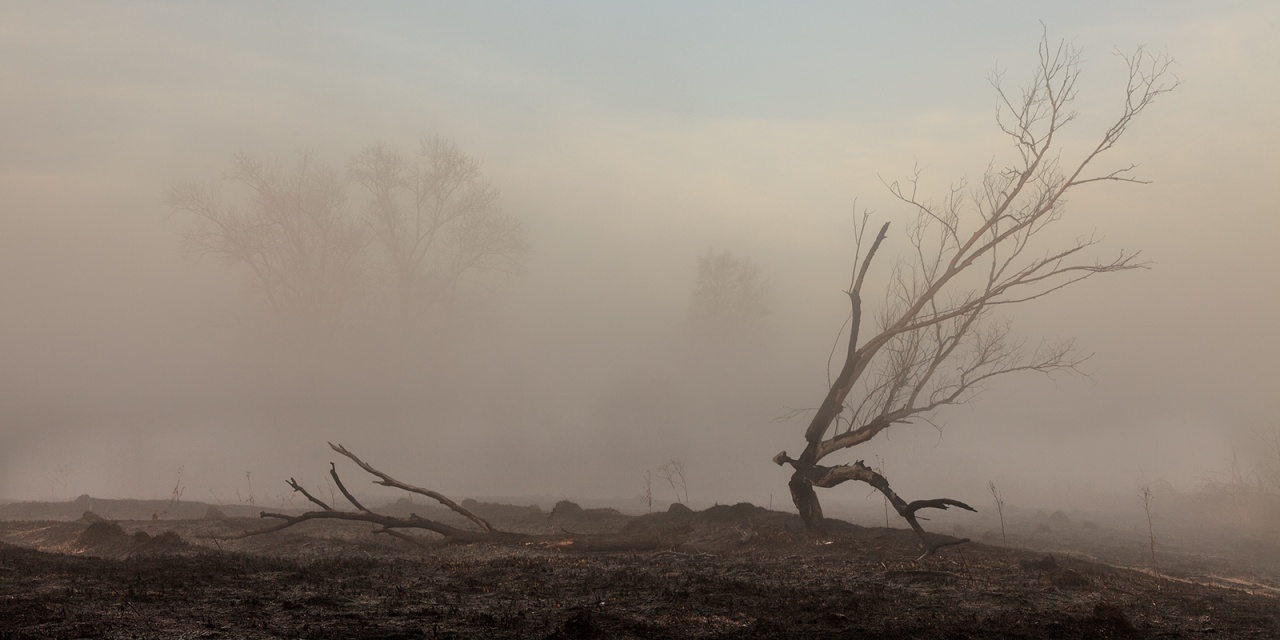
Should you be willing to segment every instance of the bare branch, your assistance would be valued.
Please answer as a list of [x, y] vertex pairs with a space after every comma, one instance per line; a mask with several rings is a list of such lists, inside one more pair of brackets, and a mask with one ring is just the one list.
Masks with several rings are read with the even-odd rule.
[[392, 517], [366, 511], [358, 512], [331, 511], [315, 511], [294, 515], [263, 511], [259, 517], [281, 519], [281, 523], [272, 527], [247, 532], [225, 538], [234, 540], [276, 532], [307, 521], [326, 519], [374, 523], [386, 529], [401, 528], [415, 528], [435, 532], [454, 542], [472, 542], [487, 539], [493, 532], [480, 532], [464, 530], [416, 516], [405, 518]]
[[[338, 511], [310, 495], [294, 480], [290, 478], [289, 485], [323, 509], [293, 515], [262, 510], [259, 517], [281, 520], [275, 525], [230, 536], [214, 538], [234, 540], [272, 533], [313, 520], [335, 520], [373, 524], [379, 527], [372, 532], [377, 535], [388, 535], [418, 546], [428, 546], [428, 541], [403, 533], [402, 529], [420, 529], [441, 535], [443, 544], [463, 544], [476, 543], [522, 545], [534, 543], [562, 546], [572, 545], [585, 550], [647, 549], [671, 545], [670, 536], [663, 532], [646, 532], [622, 531], [615, 533], [590, 534], [540, 535], [506, 532], [487, 527], [481, 530], [459, 528], [411, 513], [406, 517], [388, 516], [368, 510], [344, 487], [336, 472], [336, 465], [331, 464], [331, 476], [347, 499], [361, 511], [356, 512]], [[395, 480], [371, 467], [342, 447], [331, 443], [331, 447], [380, 479], [377, 483], [434, 497], [439, 495]], [[678, 485], [688, 499], [681, 462], [673, 461], [663, 467], [674, 487]], [[477, 516], [458, 506], [455, 510], [475, 521]], [[445, 497], [442, 501], [447, 506], [454, 503]]]
[[397, 488], [429, 497], [476, 523], [486, 532], [493, 532], [494, 528], [485, 520], [447, 497], [437, 492], [403, 483], [376, 469], [362, 460], [342, 446], [328, 443], [332, 449], [350, 459], [367, 472], [379, 478], [376, 484]]
[[855, 281], [850, 290], [851, 293], [860, 293], [862, 288], [862, 284], [871, 262], [880, 245], [886, 236], [889, 225], [887, 221], [881, 228], [870, 248], [862, 264], [861, 268], [857, 273]]
[[956, 539], [928, 534], [919, 522], [918, 511], [925, 508], [946, 509], [954, 507], [976, 512], [974, 508], [961, 501], [945, 498], [918, 500], [908, 503], [893, 491], [885, 477], [859, 460], [851, 465], [841, 465], [833, 467], [816, 466], [802, 475], [805, 481], [816, 487], [830, 488], [851, 480], [863, 482], [870, 485], [883, 494], [894, 508], [909, 524], [920, 539], [925, 550], [922, 558], [936, 553], [938, 549], [948, 546], [965, 543], [967, 539]]
[[289, 487], [290, 485], [294, 491], [302, 493], [309, 501], [319, 506], [326, 511], [333, 511], [333, 508], [326, 503], [313, 496], [302, 487], [293, 477], [288, 480]]
[[331, 462], [330, 474], [336, 485], [347, 500], [360, 511], [365, 512], [370, 511], [365, 507], [350, 493], [342, 482], [336, 470], [336, 465]]

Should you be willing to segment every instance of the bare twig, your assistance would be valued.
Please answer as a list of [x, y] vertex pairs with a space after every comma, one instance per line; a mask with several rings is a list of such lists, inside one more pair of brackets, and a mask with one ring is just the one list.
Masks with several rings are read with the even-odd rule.
[[659, 475], [668, 482], [671, 486], [677, 502], [684, 504], [688, 504], [688, 498], [687, 483], [683, 474], [684, 462], [673, 459], [659, 467]]
[[288, 481], [289, 486], [291, 486], [294, 491], [300, 493], [310, 501], [319, 506], [326, 511], [331, 511], [334, 509], [326, 503], [313, 496], [300, 485], [292, 476]]
[[989, 492], [993, 495], [998, 513], [1001, 529], [1002, 542], [1007, 545], [1007, 539], [1003, 514], [1004, 501], [1000, 492], [993, 481], [989, 481], [988, 486]]
[[1148, 485], [1144, 485], [1140, 490], [1142, 500], [1148, 526], [1149, 536], [1149, 546], [1152, 565], [1157, 577], [1161, 576], [1156, 557], [1156, 538], [1154, 531], [1152, 512], [1152, 507], [1154, 496]]

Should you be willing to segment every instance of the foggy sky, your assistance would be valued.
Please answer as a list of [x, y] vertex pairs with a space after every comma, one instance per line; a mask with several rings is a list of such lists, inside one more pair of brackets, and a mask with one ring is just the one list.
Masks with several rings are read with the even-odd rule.
[[[1280, 223], [1273, 184], [1280, 171], [1280, 7], [1259, 2], [1177, 2], [888, 5], [868, 3], [481, 4], [111, 3], [10, 2], [0, 6], [0, 500], [169, 495], [181, 467], [186, 499], [235, 501], [250, 477], [259, 500], [285, 493], [288, 476], [320, 483], [336, 441], [403, 480], [456, 495], [637, 496], [645, 470], [683, 459], [694, 501], [784, 503], [786, 473], [768, 461], [778, 450], [801, 450], [803, 424], [773, 422], [785, 409], [817, 406], [826, 390], [826, 356], [846, 314], [854, 200], [894, 224], [884, 257], [902, 249], [905, 212], [882, 184], [924, 167], [924, 188], [939, 195], [958, 178], [975, 179], [1006, 146], [994, 124], [993, 67], [1015, 85], [1029, 77], [1042, 25], [1085, 50], [1077, 120], [1066, 135], [1066, 155], [1083, 153], [1119, 109], [1125, 69], [1112, 50], [1142, 44], [1174, 56], [1183, 85], [1144, 114], [1106, 162], [1115, 167], [1136, 163], [1149, 185], [1101, 185], [1072, 196], [1060, 236], [1099, 233], [1102, 255], [1141, 249], [1152, 269], [1106, 276], [1014, 311], [1017, 330], [1031, 340], [1072, 336], [1091, 352], [1090, 378], [1004, 379], [976, 402], [939, 413], [940, 433], [926, 425], [897, 427], [846, 459], [881, 457], [899, 493], [983, 502], [986, 480], [995, 479], [1010, 502], [1076, 506], [1162, 479], [1187, 490], [1228, 474], [1233, 449], [1247, 461], [1257, 432], [1280, 426], [1277, 320], [1280, 316]], [[528, 265], [410, 378], [357, 353], [330, 374], [338, 393], [321, 406], [293, 384], [238, 270], [216, 261], [183, 258], [180, 237], [187, 221], [167, 211], [162, 196], [174, 181], [215, 180], [238, 151], [278, 160], [307, 148], [337, 166], [375, 140], [406, 148], [423, 135], [445, 135], [482, 162], [506, 210], [525, 220], [533, 250]], [[685, 323], [696, 258], [712, 247], [755, 259], [773, 287], [773, 313], [742, 349], [698, 345]], [[860, 486], [824, 493], [824, 499], [863, 500]]]

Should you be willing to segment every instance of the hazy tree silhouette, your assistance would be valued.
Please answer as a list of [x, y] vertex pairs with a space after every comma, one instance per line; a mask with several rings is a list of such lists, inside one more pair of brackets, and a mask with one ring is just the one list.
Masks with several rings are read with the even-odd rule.
[[380, 143], [369, 146], [349, 163], [349, 175], [371, 195], [364, 216], [396, 303], [400, 337], [407, 342], [420, 330], [430, 310], [466, 286], [484, 286], [495, 283], [519, 268], [527, 256], [526, 233], [521, 221], [502, 211], [498, 204], [498, 190], [483, 176], [481, 162], [461, 152], [452, 141], [436, 137], [422, 139], [416, 152], [405, 155]]
[[270, 165], [246, 154], [236, 156], [222, 183], [178, 183], [167, 196], [172, 209], [190, 214], [194, 225], [184, 233], [185, 249], [195, 255], [215, 255], [243, 268], [258, 294], [274, 314], [313, 337], [327, 338], [340, 324], [356, 298], [375, 299], [374, 290], [385, 287], [394, 303], [397, 328], [403, 341], [421, 329], [426, 314], [434, 306], [463, 289], [489, 286], [521, 266], [527, 253], [526, 231], [520, 221], [500, 210], [497, 190], [482, 175], [480, 162], [462, 153], [452, 141], [428, 137], [408, 157], [379, 143], [354, 156], [345, 173], [315, 159], [311, 153], [301, 153], [292, 167]]
[[[1141, 268], [1137, 253], [1121, 252], [1103, 260], [1092, 255], [1098, 241], [1092, 236], [1059, 242], [1049, 233], [1064, 214], [1067, 194], [1079, 187], [1100, 182], [1141, 182], [1132, 176], [1134, 165], [1098, 172], [1087, 171], [1119, 141], [1137, 116], [1178, 82], [1169, 74], [1170, 59], [1146, 55], [1141, 48], [1125, 57], [1129, 77], [1117, 117], [1076, 163], [1064, 164], [1060, 132], [1076, 116], [1072, 109], [1079, 72], [1079, 53], [1067, 44], [1052, 46], [1046, 38], [1041, 40], [1038, 65], [1031, 83], [1017, 92], [1006, 92], [997, 73], [992, 79], [999, 105], [997, 123], [1016, 149], [1012, 166], [988, 169], [979, 185], [958, 184], [936, 201], [917, 194], [918, 174], [904, 183], [891, 183], [890, 192], [913, 213], [905, 226], [906, 254], [887, 270], [888, 290], [864, 318], [863, 286], [890, 226], [886, 222], [873, 238], [866, 235], [866, 215], [857, 229], [854, 268], [848, 291], [852, 309], [849, 338], [841, 369], [805, 431], [806, 444], [798, 459], [779, 452], [773, 461], [794, 468], [789, 485], [795, 505], [809, 529], [822, 530], [824, 519], [814, 487], [830, 488], [851, 480], [865, 482], [882, 492], [922, 539], [927, 554], [955, 541], [930, 538], [915, 515], [922, 508], [971, 507], [950, 498], [906, 502], [893, 492], [884, 476], [860, 461], [826, 467], [818, 463], [833, 453], [865, 443], [894, 425], [928, 421], [937, 410], [970, 400], [995, 378], [1021, 372], [1049, 374], [1074, 371], [1087, 358], [1069, 341], [1028, 347], [1012, 333], [1009, 320], [997, 316], [999, 309], [1035, 300], [1097, 275]], [[871, 328], [870, 337], [862, 337], [862, 327]]]
[[192, 254], [216, 256], [244, 268], [255, 290], [274, 314], [309, 333], [327, 334], [335, 330], [361, 282], [368, 236], [365, 225], [353, 216], [341, 172], [301, 152], [292, 167], [269, 165], [256, 158], [243, 154], [236, 156], [224, 180], [240, 188], [241, 198], [227, 203], [221, 185], [191, 182], [175, 185], [168, 194], [168, 202], [174, 210], [190, 213], [195, 223], [184, 235], [185, 249]]
[[691, 320], [698, 329], [709, 332], [737, 332], [756, 324], [771, 313], [769, 286], [761, 274], [757, 265], [749, 259], [737, 257], [727, 250], [709, 251], [698, 259], [695, 284], [690, 307]]

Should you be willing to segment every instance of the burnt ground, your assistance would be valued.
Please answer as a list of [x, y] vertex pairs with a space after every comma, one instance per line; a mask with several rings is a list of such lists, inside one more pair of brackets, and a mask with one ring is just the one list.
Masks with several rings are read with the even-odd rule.
[[[380, 534], [362, 523], [308, 522], [278, 533], [230, 541], [224, 537], [263, 526], [263, 520], [216, 513], [184, 520], [0, 520], [0, 639], [97, 637], [320, 638], [1162, 638], [1175, 637], [1280, 638], [1280, 601], [1268, 585], [1203, 575], [1171, 554], [1159, 574], [1087, 559], [1080, 553], [966, 543], [920, 562], [911, 532], [834, 522], [828, 537], [806, 535], [796, 516], [743, 504], [699, 511], [627, 516], [604, 510], [558, 510], [554, 518], [538, 508], [470, 504], [501, 529], [541, 534], [571, 531], [582, 535], [572, 544], [551, 537], [527, 544], [415, 546]], [[420, 505], [391, 505], [443, 520], [453, 514]], [[617, 540], [630, 541], [630, 549], [617, 549]], [[592, 537], [614, 531], [629, 535]]]

